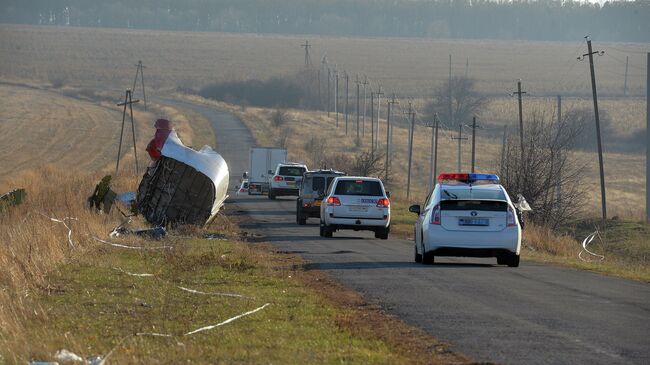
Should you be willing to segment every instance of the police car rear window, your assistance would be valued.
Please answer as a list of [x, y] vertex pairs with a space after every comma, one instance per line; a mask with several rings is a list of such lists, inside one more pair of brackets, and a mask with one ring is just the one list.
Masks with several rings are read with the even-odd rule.
[[442, 187], [441, 192], [441, 200], [493, 200], [506, 201], [506, 197], [502, 190], [471, 189], [467, 188], [462, 189], [458, 189], [448, 188]]
[[336, 186], [335, 193], [337, 195], [350, 195], [373, 196], [383, 196], [381, 185], [378, 181], [354, 180], [339, 180]]
[[461, 210], [484, 211], [507, 211], [507, 204], [505, 201], [479, 200], [445, 200], [441, 202], [441, 210]]

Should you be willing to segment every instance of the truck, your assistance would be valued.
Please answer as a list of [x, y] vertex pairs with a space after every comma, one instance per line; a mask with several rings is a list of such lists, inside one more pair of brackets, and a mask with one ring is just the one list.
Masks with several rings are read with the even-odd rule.
[[278, 164], [287, 161], [287, 150], [283, 148], [253, 147], [250, 148], [249, 163], [249, 170], [247, 174], [247, 177], [249, 181], [249, 186], [248, 195], [268, 193], [269, 189], [269, 178], [273, 175]]

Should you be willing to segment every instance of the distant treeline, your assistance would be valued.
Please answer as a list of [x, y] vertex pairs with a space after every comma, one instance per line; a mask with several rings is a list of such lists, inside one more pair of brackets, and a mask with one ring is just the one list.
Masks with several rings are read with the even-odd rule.
[[485, 0], [205, 0], [6, 0], [0, 4], [0, 22], [34, 24], [174, 30], [294, 34], [310, 34], [352, 36], [460, 38], [473, 39], [575, 40], [588, 34], [601, 41], [650, 41], [650, 1], [646, 0], [608, 2], [603, 5], [557, 0], [490, 1]]

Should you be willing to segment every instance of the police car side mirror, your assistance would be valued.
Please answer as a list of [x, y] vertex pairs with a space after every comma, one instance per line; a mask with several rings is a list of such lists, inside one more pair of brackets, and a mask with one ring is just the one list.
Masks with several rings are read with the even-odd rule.
[[420, 205], [416, 205], [418, 204], [414, 205], [411, 205], [409, 208], [409, 212], [419, 215], [420, 215], [421, 209]]
[[390, 192], [388, 191], [386, 191], [386, 194], [387, 198], [390, 198], [391, 196]]

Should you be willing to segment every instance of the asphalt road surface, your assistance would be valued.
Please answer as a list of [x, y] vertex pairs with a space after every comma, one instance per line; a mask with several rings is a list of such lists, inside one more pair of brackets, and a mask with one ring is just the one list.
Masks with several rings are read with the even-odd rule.
[[[413, 241], [396, 239], [378, 240], [369, 232], [340, 231], [334, 233], [334, 238], [319, 238], [318, 220], [309, 219], [306, 226], [295, 225], [295, 198], [282, 198], [272, 201], [265, 196], [233, 196], [225, 209], [251, 218], [245, 229], [262, 234], [280, 250], [300, 254], [309, 262], [307, 269], [323, 270], [405, 321], [451, 344], [451, 349], [470, 355], [479, 361], [518, 364], [650, 364], [650, 285], [588, 272], [523, 261], [519, 268], [496, 266], [496, 259], [436, 258], [437, 263], [431, 267], [413, 263]], [[216, 134], [218, 150], [229, 164], [233, 188], [248, 164], [249, 147], [255, 143], [248, 130], [232, 115], [203, 106], [174, 101], [177, 106], [191, 109], [206, 116], [211, 122]]]

